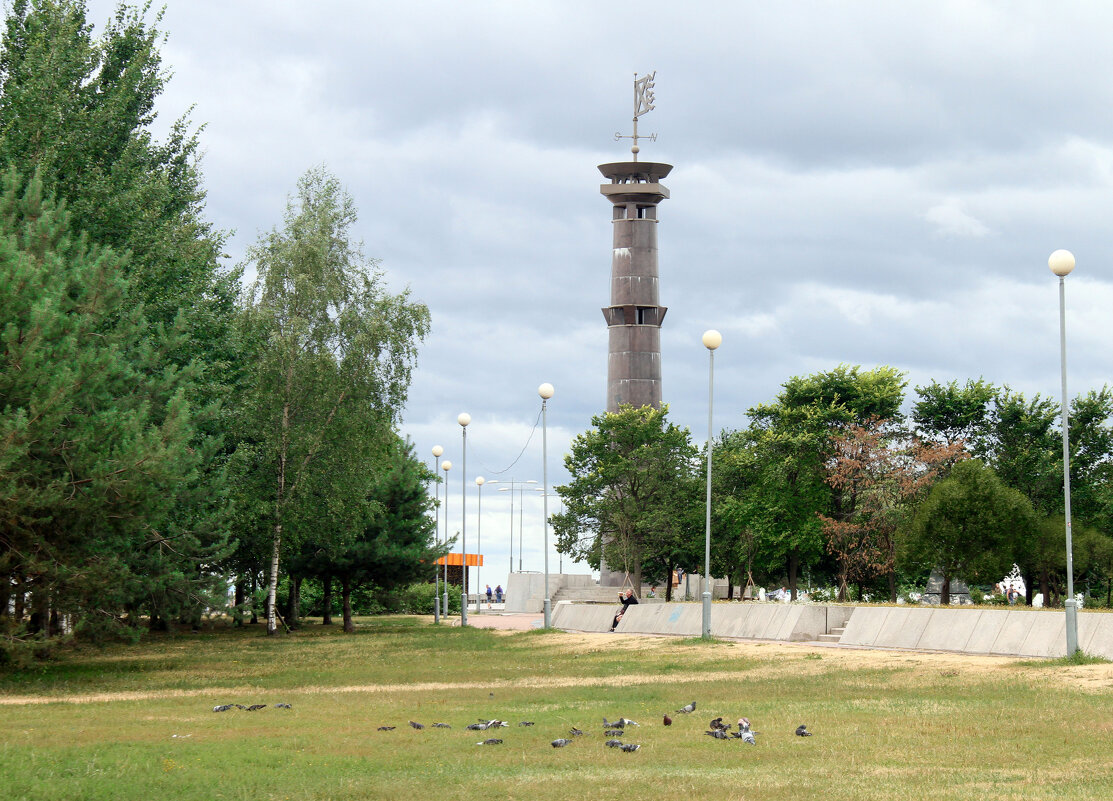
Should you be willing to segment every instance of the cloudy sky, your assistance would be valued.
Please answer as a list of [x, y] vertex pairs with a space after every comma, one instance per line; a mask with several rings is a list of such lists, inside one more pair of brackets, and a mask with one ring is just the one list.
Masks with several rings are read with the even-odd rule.
[[[659, 226], [664, 394], [673, 418], [702, 443], [707, 434], [707, 355], [699, 336], [710, 327], [724, 334], [715, 362], [715, 428], [743, 427], [749, 406], [774, 398], [784, 380], [839, 365], [893, 365], [907, 373], [910, 398], [917, 383], [981, 377], [1032, 394], [1059, 395], [1057, 283], [1045, 264], [1053, 249], [1070, 248], [1079, 264], [1066, 283], [1071, 394], [1102, 386], [1113, 377], [1113, 239], [1108, 231], [1113, 201], [1113, 5], [1103, 2], [709, 2], [450, 2], [344, 0], [166, 0], [164, 60], [174, 73], [160, 106], [163, 125], [191, 107], [202, 132], [209, 218], [234, 233], [227, 249], [234, 263], [261, 233], [280, 222], [287, 197], [306, 168], [324, 164], [342, 180], [359, 206], [365, 253], [380, 260], [390, 286], [428, 305], [434, 322], [414, 377], [403, 427], [424, 457], [439, 443], [451, 461], [450, 527], [460, 529], [460, 411], [471, 413], [467, 461], [469, 552], [479, 525], [488, 566], [482, 582], [506, 582], [510, 500], [487, 486], [478, 523], [473, 477], [542, 479], [538, 384], [552, 382], [548, 431], [550, 485], [565, 480], [561, 455], [605, 405], [607, 331], [599, 308], [609, 303], [610, 203], [599, 194], [598, 164], [629, 159], [629, 142], [614, 142], [614, 132], [630, 133], [634, 74], [656, 71], [656, 110], [642, 119], [640, 133], [657, 133], [640, 158], [673, 164]], [[542, 569], [540, 494], [526, 501], [524, 568]], [[103, 23], [115, 3], [91, 0], [90, 22]]]

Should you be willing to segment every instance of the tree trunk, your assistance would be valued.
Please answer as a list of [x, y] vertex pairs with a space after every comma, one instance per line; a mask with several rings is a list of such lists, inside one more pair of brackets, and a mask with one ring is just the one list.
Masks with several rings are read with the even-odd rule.
[[841, 603], [847, 602], [848, 598], [848, 583], [845, 570], [840, 567], [840, 568], [837, 574], [838, 578], [838, 587], [836, 600]]
[[897, 589], [896, 575], [895, 571], [890, 569], [887, 574], [887, 578], [889, 591], [889, 599], [890, 603], [896, 603], [898, 598]]
[[727, 586], [726, 601], [733, 601], [733, 581], [728, 572], [727, 581]]
[[245, 590], [242, 576], [236, 580], [234, 587], [234, 610], [233, 614], [235, 627], [243, 627], [243, 612], [242, 608], [245, 598]]
[[323, 588], [322, 603], [323, 607], [322, 620], [322, 625], [332, 625], [333, 621], [331, 612], [332, 608], [332, 575], [326, 575], [322, 580]]
[[0, 618], [6, 619], [9, 615], [9, 608], [12, 592], [12, 576], [7, 573], [0, 573]]
[[1049, 607], [1051, 604], [1050, 589], [1050, 580], [1049, 571], [1044, 567], [1040, 572], [1040, 589], [1043, 596], [1043, 603], [1045, 607]]
[[251, 579], [251, 615], [250, 624], [258, 624], [258, 617], [255, 605], [255, 594], [258, 588], [258, 573], [253, 568]]
[[352, 621], [351, 602], [351, 579], [347, 575], [341, 578], [342, 592], [343, 630], [348, 633], [354, 632], [354, 625]]
[[292, 575], [289, 578], [289, 586], [288, 590], [286, 622], [287, 626], [292, 629], [299, 627], [300, 611], [300, 603], [301, 577]]
[[[290, 410], [288, 401], [283, 408], [282, 431], [278, 470], [278, 485], [275, 503], [275, 521], [267, 610], [267, 636], [277, 635], [277, 624], [275, 618], [275, 608], [280, 549], [282, 534], [282, 509], [285, 498], [286, 468]], [[287, 390], [289, 390], [290, 375], [287, 375]]]
[[276, 607], [276, 596], [278, 576], [279, 558], [282, 530], [282, 523], [276, 523], [274, 533], [271, 561], [266, 613], [266, 632], [269, 637], [277, 634]]
[[43, 585], [45, 578], [40, 576], [32, 587], [31, 592], [31, 611], [28, 628], [29, 632], [34, 634], [41, 633], [48, 638], [52, 636], [52, 632], [50, 628], [50, 605], [49, 592]]
[[945, 570], [942, 575], [942, 585], [940, 593], [940, 605], [945, 606], [950, 604], [950, 585], [951, 577]]

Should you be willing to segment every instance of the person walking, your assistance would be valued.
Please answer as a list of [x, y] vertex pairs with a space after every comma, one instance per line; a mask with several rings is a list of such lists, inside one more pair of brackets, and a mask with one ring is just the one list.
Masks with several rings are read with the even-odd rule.
[[493, 596], [493, 592], [489, 584], [486, 587], [486, 594], [489, 610], [491, 606]]

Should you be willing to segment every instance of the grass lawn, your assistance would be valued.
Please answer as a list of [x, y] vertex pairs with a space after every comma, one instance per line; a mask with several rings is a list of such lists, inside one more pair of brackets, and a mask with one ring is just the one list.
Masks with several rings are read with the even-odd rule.
[[[255, 628], [149, 639], [140, 645], [78, 650], [28, 672], [0, 676], [0, 799], [19, 799], [436, 799], [559, 801], [612, 798], [823, 799], [1113, 799], [1113, 664], [1069, 665], [979, 657], [851, 650], [766, 643], [733, 643], [534, 631], [513, 633], [435, 626], [426, 618], [362, 619], [355, 635], [314, 625], [287, 637], [267, 639]], [[758, 733], [756, 747], [702, 735], [711, 717], [732, 722], [745, 715]], [[603, 717], [638, 720], [622, 740], [642, 745], [632, 754], [604, 747]], [[505, 719], [511, 726], [485, 733], [464, 730], [478, 719]], [[698, 710], [663, 727], [662, 715], [695, 700]], [[259, 711], [211, 712], [214, 705], [268, 703]], [[801, 722], [815, 733], [810, 739], [793, 736]], [[559, 736], [574, 739], [565, 749], [549, 746]], [[477, 746], [487, 736], [504, 739], [501, 745]]]

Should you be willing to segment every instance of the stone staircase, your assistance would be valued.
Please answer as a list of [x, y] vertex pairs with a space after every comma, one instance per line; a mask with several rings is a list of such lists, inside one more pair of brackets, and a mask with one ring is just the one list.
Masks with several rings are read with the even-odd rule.
[[[553, 604], [563, 601], [573, 601], [581, 603], [619, 604], [618, 597], [621, 587], [600, 587], [596, 585], [591, 586], [584, 586], [562, 587], [553, 594], [551, 600]], [[649, 588], [645, 587], [639, 595], [639, 603], [654, 602], [663, 600], [663, 594], [659, 593], [662, 597], [650, 599], [646, 597]]]
[[817, 640], [821, 642], [839, 644], [846, 627], [832, 627], [828, 633], [818, 635]]

